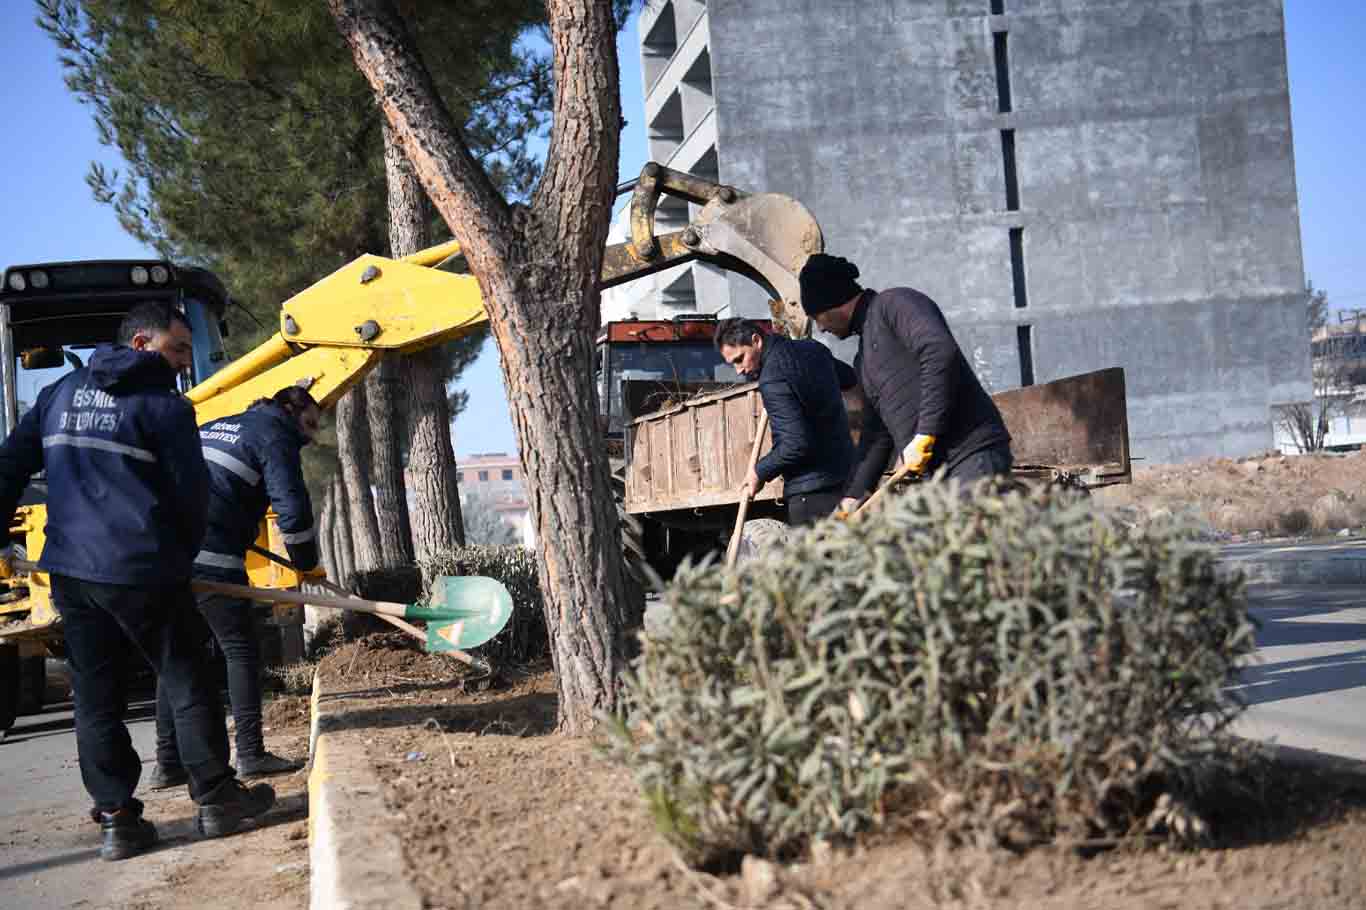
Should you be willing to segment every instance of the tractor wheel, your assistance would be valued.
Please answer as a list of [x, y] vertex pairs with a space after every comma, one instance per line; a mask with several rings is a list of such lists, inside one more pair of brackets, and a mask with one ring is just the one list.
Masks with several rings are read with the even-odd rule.
[[17, 704], [17, 712], [21, 717], [41, 713], [45, 702], [46, 675], [46, 655], [40, 654], [33, 656], [19, 658], [19, 682]]
[[0, 733], [7, 731], [12, 727], [17, 717], [20, 698], [20, 662], [18, 646], [13, 644], [0, 644]]

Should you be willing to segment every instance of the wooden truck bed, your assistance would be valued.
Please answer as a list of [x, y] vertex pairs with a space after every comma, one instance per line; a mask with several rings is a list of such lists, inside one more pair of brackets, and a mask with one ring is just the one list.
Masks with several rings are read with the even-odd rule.
[[[756, 383], [747, 383], [687, 400], [630, 421], [626, 435], [626, 510], [632, 514], [735, 505], [763, 407]], [[1124, 376], [1122, 368], [1111, 368], [993, 395], [1011, 434], [1017, 474], [1046, 478], [1066, 477], [1080, 486], [1093, 487], [1129, 482], [1131, 475]], [[760, 502], [782, 498], [782, 482], [769, 483], [757, 498]], [[761, 453], [772, 447], [771, 434], [766, 432]], [[855, 410], [850, 423], [859, 424]]]

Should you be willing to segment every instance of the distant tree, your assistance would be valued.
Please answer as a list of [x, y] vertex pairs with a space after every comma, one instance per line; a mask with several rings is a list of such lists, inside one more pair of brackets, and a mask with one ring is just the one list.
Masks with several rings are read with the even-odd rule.
[[520, 538], [515, 528], [509, 525], [495, 507], [495, 501], [485, 495], [471, 494], [466, 497], [463, 507], [466, 539], [467, 544], [490, 545], [504, 545], [518, 543]]
[[1355, 355], [1353, 343], [1359, 340], [1356, 332], [1336, 335], [1329, 330], [1329, 304], [1327, 292], [1308, 281], [1305, 289], [1306, 325], [1311, 357], [1312, 396], [1310, 400], [1281, 405], [1276, 408], [1275, 421], [1302, 453], [1321, 451], [1325, 446], [1333, 418], [1348, 406], [1353, 388], [1362, 377], [1361, 357]]
[[[87, 179], [98, 199], [113, 205], [125, 230], [170, 258], [204, 264], [223, 274], [251, 320], [234, 319], [229, 352], [240, 355], [277, 329], [279, 303], [363, 252], [389, 253], [392, 222], [382, 114], [323, 3], [219, 3], [208, 0], [38, 0], [39, 23], [57, 42], [70, 89], [92, 109], [101, 140], [118, 148], [129, 165], [121, 174], [93, 164]], [[524, 196], [539, 170], [527, 142], [543, 131], [551, 97], [548, 59], [517, 40], [546, 16], [540, 0], [436, 0], [401, 4], [435, 79], [467, 132], [471, 152], [487, 170], [492, 189], [515, 199]], [[394, 384], [441, 389], [478, 349], [481, 335], [379, 372], [337, 415], [348, 465], [351, 507], [362, 524], [358, 548], [380, 560], [413, 552], [395, 544], [408, 527], [400, 466], [405, 459], [428, 472], [414, 492], [421, 515], [446, 515], [448, 520], [423, 523], [419, 552], [459, 543], [458, 513], [427, 500], [454, 490], [449, 438], [450, 403], [444, 395], [394, 396]], [[331, 473], [338, 448], [313, 448], [308, 471], [319, 492]], [[425, 205], [416, 213], [436, 240], [450, 235]], [[367, 498], [372, 483], [381, 499], [377, 520]], [[368, 448], [382, 470], [356, 462]]]

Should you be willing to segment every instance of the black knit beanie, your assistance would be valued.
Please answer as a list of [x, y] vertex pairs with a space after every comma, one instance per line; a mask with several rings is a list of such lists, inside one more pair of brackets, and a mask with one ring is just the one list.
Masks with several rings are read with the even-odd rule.
[[799, 275], [802, 308], [808, 316], [813, 316], [839, 306], [860, 293], [862, 288], [855, 279], [859, 276], [859, 268], [846, 259], [825, 254], [814, 254], [808, 258]]

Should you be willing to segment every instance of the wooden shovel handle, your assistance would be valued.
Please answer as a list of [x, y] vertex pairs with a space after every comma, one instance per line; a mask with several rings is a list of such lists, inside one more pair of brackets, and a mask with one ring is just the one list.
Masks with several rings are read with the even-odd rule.
[[885, 484], [877, 489], [864, 503], [854, 510], [850, 517], [862, 513], [876, 502], [908, 475], [912, 473], [908, 467], [903, 464]]
[[[749, 505], [755, 491], [749, 490], [739, 504], [736, 521], [725, 559], [725, 568], [729, 570], [734, 568], [738, 558], [738, 550]], [[769, 424], [769, 413], [764, 408], [760, 415], [757, 432], [752, 447], [748, 463], [748, 470], [752, 471], [757, 463], [759, 452]]]

